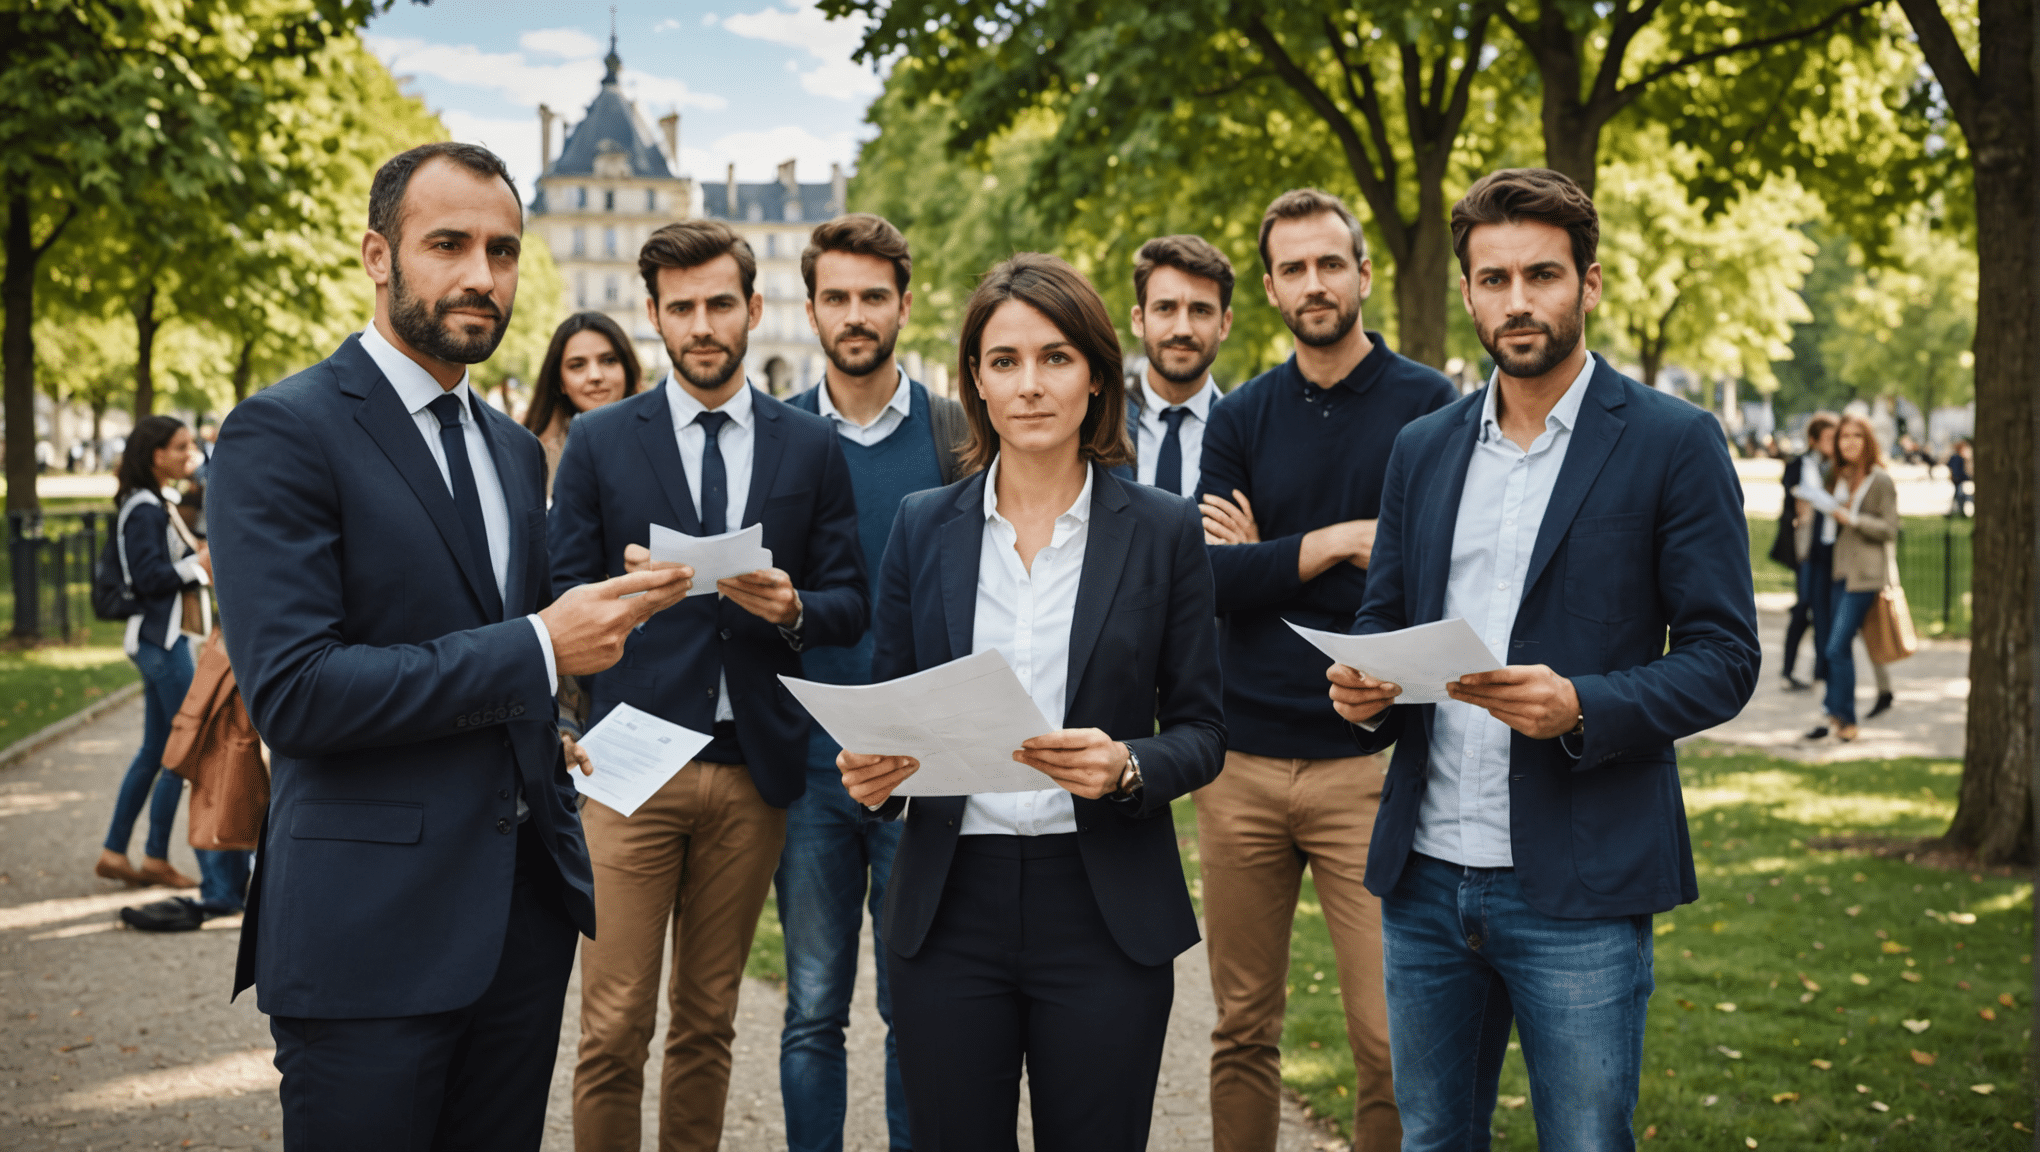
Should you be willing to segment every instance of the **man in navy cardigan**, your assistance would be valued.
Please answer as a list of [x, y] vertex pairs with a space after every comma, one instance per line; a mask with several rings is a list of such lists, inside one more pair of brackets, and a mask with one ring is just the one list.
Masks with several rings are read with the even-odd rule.
[[1391, 705], [1400, 688], [1334, 664], [1331, 697], [1366, 752], [1396, 746], [1366, 869], [1367, 886], [1381, 897], [1395, 1085], [1409, 1149], [1484, 1146], [1512, 1022], [1522, 1040], [1541, 1143], [1562, 1148], [1630, 1148], [1648, 998], [1653, 987], [1651, 915], [1698, 897], [1672, 742], [1733, 718], [1752, 695], [1760, 661], [1740, 486], [1712, 415], [1621, 376], [1583, 347], [1584, 316], [1601, 298], [1597, 213], [1584, 191], [1560, 173], [1537, 169], [1498, 171], [1477, 182], [1452, 212], [1463, 299], [1498, 370], [1489, 387], [1405, 428], [1391, 455], [1366, 598], [1352, 630], [1362, 635], [1462, 617], [1507, 665], [1455, 680], [1443, 705]]
[[643, 1070], [654, 1025], [665, 940], [672, 937], [671, 1022], [664, 1047], [659, 1136], [661, 1148], [715, 1150], [720, 1139], [739, 986], [757, 921], [784, 842], [787, 807], [805, 791], [808, 717], [776, 678], [800, 675], [804, 646], [854, 644], [868, 627], [869, 606], [852, 489], [843, 451], [827, 422], [751, 388], [741, 369], [750, 330], [763, 318], [753, 253], [739, 234], [715, 220], [689, 220], [655, 231], [639, 254], [651, 315], [676, 366], [658, 386], [577, 419], [557, 469], [550, 529], [553, 584], [558, 591], [648, 565], [648, 529], [655, 523], [705, 537], [759, 523], [774, 567], [717, 582], [716, 595], [696, 596], [656, 618], [631, 639], [618, 666], [594, 678], [591, 722], [598, 723], [621, 702], [713, 737], [711, 743], [628, 818], [591, 799], [584, 807], [602, 933], [582, 949], [582, 1039], [574, 1093], [575, 1130], [582, 1147], [636, 1147], [640, 1140]]

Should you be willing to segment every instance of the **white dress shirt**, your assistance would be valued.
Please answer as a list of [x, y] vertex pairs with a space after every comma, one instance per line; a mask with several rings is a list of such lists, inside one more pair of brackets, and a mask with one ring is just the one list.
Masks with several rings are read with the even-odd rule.
[[[508, 508], [500, 478], [472, 408], [474, 402], [466, 372], [451, 393], [458, 397], [464, 439], [479, 498], [490, 555], [488, 559], [500, 598], [507, 604], [507, 579], [511, 534]], [[361, 345], [388, 380], [411, 417], [452, 496], [452, 481], [442, 442], [440, 420], [428, 407], [433, 400], [448, 393], [426, 369], [391, 345], [372, 322], [361, 334]], [[557, 669], [548, 629], [537, 614], [526, 616], [537, 633], [551, 690], [557, 692]]]
[[[986, 522], [982, 538], [971, 653], [999, 649], [1045, 717], [1058, 729], [1064, 725], [1071, 630], [1087, 544], [1093, 480], [1087, 466], [1085, 485], [1070, 508], [1056, 519], [1050, 543], [1036, 554], [1030, 572], [1016, 552], [1017, 529], [997, 511], [997, 485], [1000, 463], [996, 457], [986, 477], [983, 511]], [[967, 799], [960, 835], [1007, 834], [1029, 836], [1077, 832], [1072, 794], [1057, 785], [1034, 792], [973, 794]]]
[[886, 440], [911, 415], [911, 390], [902, 370], [898, 375], [896, 386], [887, 404], [869, 425], [860, 425], [840, 412], [833, 403], [826, 379], [818, 386], [818, 413], [829, 420], [843, 438], [866, 447], [873, 446]]
[[[1562, 465], [1595, 362], [1592, 355], [1548, 415], [1544, 428], [1526, 452], [1502, 434], [1497, 417], [1498, 382], [1491, 379], [1483, 406], [1478, 441], [1470, 459], [1457, 515], [1443, 618], [1464, 617], [1492, 651], [1506, 660], [1532, 551]], [[1420, 808], [1412, 847], [1431, 857], [1470, 867], [1512, 867], [1509, 783], [1512, 730], [1485, 710], [1464, 702], [1448, 701], [1436, 705], [1429, 750], [1429, 780]]]
[[[742, 526], [752, 476], [755, 435], [752, 390], [748, 381], [716, 410], [731, 417], [718, 434], [718, 443], [725, 466], [727, 494], [725, 513], [725, 529], [732, 532]], [[706, 443], [706, 429], [694, 422], [700, 413], [710, 410], [677, 382], [670, 370], [665, 385], [681, 461], [697, 519], [702, 515], [702, 469]], [[715, 721], [734, 721], [725, 672], [719, 678]]]
[[[1201, 387], [1182, 405], [1190, 414], [1181, 421], [1179, 433], [1181, 464], [1180, 495], [1193, 496], [1198, 486], [1201, 462], [1201, 445], [1211, 406], [1223, 396], [1208, 372]], [[1160, 415], [1167, 408], [1176, 406], [1164, 404], [1143, 380], [1139, 385], [1139, 417], [1133, 430], [1136, 442], [1137, 478], [1140, 483], [1153, 487], [1161, 446], [1169, 428]]]

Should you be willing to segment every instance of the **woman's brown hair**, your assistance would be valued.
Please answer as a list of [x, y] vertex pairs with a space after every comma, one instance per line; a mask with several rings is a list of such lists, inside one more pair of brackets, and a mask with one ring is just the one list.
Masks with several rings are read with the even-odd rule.
[[1132, 452], [1127, 439], [1125, 389], [1121, 351], [1115, 329], [1100, 295], [1084, 276], [1060, 258], [1040, 253], [1020, 253], [993, 268], [981, 281], [968, 302], [959, 337], [958, 360], [958, 392], [970, 433], [959, 454], [964, 473], [987, 469], [999, 451], [999, 439], [977, 385], [975, 366], [980, 358], [983, 333], [994, 312], [1007, 301], [1018, 300], [1044, 315], [1084, 358], [1099, 392], [1092, 396], [1081, 426], [1080, 457], [1110, 468], [1131, 462]]
[[557, 416], [563, 411], [569, 422], [578, 411], [564, 395], [563, 366], [566, 345], [573, 336], [583, 331], [594, 330], [607, 338], [621, 363], [624, 373], [624, 396], [634, 395], [640, 386], [641, 368], [631, 343], [619, 325], [605, 313], [585, 311], [571, 316], [556, 329], [542, 363], [523, 425], [535, 435], [545, 436]]
[[1860, 414], [1850, 413], [1841, 416], [1836, 429], [1836, 458], [1834, 467], [1837, 472], [1847, 471], [1859, 465], [1844, 458], [1841, 445], [1841, 433], [1853, 426], [1860, 431], [1865, 446], [1864, 453], [1867, 458], [1860, 465], [1862, 474], [1866, 475], [1883, 464], [1882, 449], [1877, 435], [1869, 420]]

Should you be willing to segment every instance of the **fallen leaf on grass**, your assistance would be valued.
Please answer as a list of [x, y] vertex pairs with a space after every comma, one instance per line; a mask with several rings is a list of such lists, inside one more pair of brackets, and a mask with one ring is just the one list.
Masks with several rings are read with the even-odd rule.
[[1850, 979], [1852, 983], [1861, 986], [1868, 986], [1871, 982], [1868, 976], [1859, 973], [1857, 974], [1851, 974]]
[[1799, 998], [1799, 1002], [1804, 1003], [1810, 1003], [1814, 998], [1814, 993], [1810, 992], [1803, 992]]
[[1703, 1107], [1711, 1107], [1719, 1101], [1718, 1095], [1708, 1095], [1703, 1098], [1701, 1102]]
[[1917, 983], [1922, 981], [1923, 977], [1915, 971], [1907, 970], [1899, 973], [1901, 978], [1909, 982]]
[[1663, 1074], [1667, 1077], [1676, 1077], [1676, 1069], [1667, 1068]]
[[1886, 940], [1881, 946], [1881, 951], [1886, 954], [1901, 954], [1911, 952], [1909, 947], [1903, 946], [1894, 941]]
[[1796, 974], [1798, 979], [1806, 990], [1812, 992], [1817, 992], [1821, 991], [1821, 986], [1816, 982], [1809, 978], [1802, 972]]
[[1931, 1066], [1935, 1064], [1937, 1058], [1935, 1054], [1916, 1050], [1910, 1050], [1910, 1056], [1914, 1063], [1925, 1066]]
[[1643, 1139], [1647, 1140], [1651, 1140], [1655, 1139], [1658, 1130], [1655, 1124], [1647, 1127], [1643, 1135]]
[[1758, 1141], [1752, 1137], [1745, 1137], [1744, 1143], [1747, 1149], [1756, 1149], [1759, 1145]]
[[1974, 913], [1964, 912], [1955, 912], [1947, 914], [1947, 921], [1962, 925], [1970, 925], [1976, 923], [1977, 918]]
[[1979, 1010], [1979, 1016], [1986, 1021], [1994, 1021], [1997, 1015], [1993, 1009], [1987, 1007]]
[[1988, 1083], [1970, 1085], [1970, 1090], [1974, 1093], [1987, 1096], [1992, 1094], [1995, 1090], [1995, 1085]]
[[1870, 1088], [1866, 1085], [1861, 1084], [1857, 1084], [1854, 1089], [1860, 1094], [1866, 1094], [1870, 1092]]
[[1738, 1050], [1733, 1049], [1726, 1046], [1717, 1046], [1716, 1050], [1728, 1058], [1738, 1060], [1742, 1058], [1742, 1053]]
[[1859, 905], [1844, 908], [1845, 914], [1851, 917], [1857, 917], [1861, 912], [1863, 908]]
[[1691, 1010], [1697, 1006], [1693, 1002], [1684, 998], [1677, 998], [1676, 1002], [1682, 1009]]
[[1344, 1097], [1349, 1094], [1347, 1088], [1342, 1084], [1335, 1086], [1335, 1091], [1340, 1097]]
[[1907, 1019], [1900, 1022], [1901, 1026], [1916, 1035], [1924, 1033], [1931, 1027], [1931, 1021], [1924, 1019]]
[[1775, 1094], [1771, 1097], [1774, 1103], [1778, 1103], [1797, 1102], [1800, 1098], [1800, 1094], [1796, 1092], [1783, 1092]]
[[1870, 1103], [1870, 1108], [1878, 1112], [1882, 1113], [1891, 1111], [1888, 1105], [1880, 1101], [1874, 1101]]
[[1810, 1065], [1824, 1071], [1833, 1069], [1833, 1062], [1825, 1059], [1816, 1058], [1810, 1061]]
[[2001, 993], [1997, 999], [1999, 1004], [2010, 1009], [2016, 1007], [2016, 1002], [2011, 993]]
[[1523, 1108], [1527, 1102], [1527, 1096], [1506, 1096], [1498, 1096], [1498, 1103], [1504, 1107], [1513, 1110]]
[[1721, 1002], [1714, 1005], [1716, 1010], [1726, 1013], [1732, 1013], [1737, 1011], [1737, 1005], [1731, 1002]]
[[2014, 1121], [2012, 1126], [2017, 1130], [2024, 1132], [2029, 1132], [2032, 1130], [2019, 1121]]

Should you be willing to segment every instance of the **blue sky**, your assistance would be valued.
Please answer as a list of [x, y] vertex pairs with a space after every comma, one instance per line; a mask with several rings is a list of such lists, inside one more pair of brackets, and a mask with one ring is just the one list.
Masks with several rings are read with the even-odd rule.
[[[802, 181], [825, 181], [831, 161], [851, 167], [858, 143], [871, 133], [863, 113], [880, 88], [878, 76], [850, 59], [861, 38], [861, 23], [825, 20], [809, 0], [662, 1], [618, 0], [615, 16], [625, 95], [634, 98], [649, 125], [669, 111], [680, 112], [682, 173], [718, 182], [732, 161], [742, 181], [768, 181], [781, 161], [795, 158]], [[428, 6], [399, 0], [364, 35], [369, 48], [438, 113], [456, 139], [484, 144], [501, 154], [526, 189], [539, 169], [539, 103], [577, 122], [598, 90], [608, 47], [611, 7], [595, 3], [530, 3], [517, 0], [436, 0]]]

